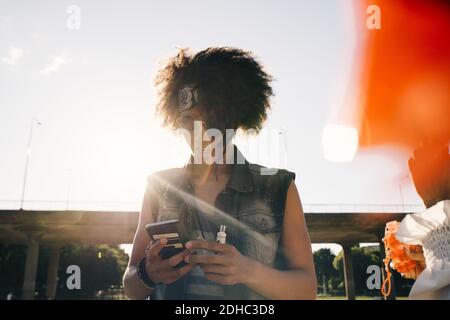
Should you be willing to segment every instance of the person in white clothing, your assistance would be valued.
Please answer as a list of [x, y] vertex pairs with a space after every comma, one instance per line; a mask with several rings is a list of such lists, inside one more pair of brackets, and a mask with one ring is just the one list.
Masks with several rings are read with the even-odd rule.
[[[398, 240], [406, 245], [421, 245], [423, 252], [410, 252], [405, 249], [405, 254], [411, 259], [424, 266], [415, 276], [416, 280], [410, 292], [409, 299], [450, 299], [450, 166], [450, 157], [446, 143], [432, 142], [424, 145], [414, 152], [409, 161], [409, 168], [417, 191], [427, 208], [425, 211], [407, 215], [401, 222], [395, 235]], [[405, 277], [409, 276], [401, 274]]]

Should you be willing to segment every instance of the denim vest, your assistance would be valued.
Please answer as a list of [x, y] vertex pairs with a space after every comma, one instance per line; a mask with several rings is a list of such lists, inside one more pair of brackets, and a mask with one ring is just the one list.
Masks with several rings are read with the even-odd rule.
[[[216, 210], [227, 227], [227, 242], [235, 246], [240, 253], [268, 266], [282, 270], [286, 268], [286, 262], [281, 243], [281, 235], [287, 191], [290, 184], [295, 178], [295, 173], [282, 169], [266, 172], [267, 168], [248, 162], [236, 147], [234, 148], [237, 159], [244, 159], [240, 162], [232, 164], [231, 176], [225, 188], [218, 196], [215, 203]], [[195, 209], [193, 190], [187, 179], [187, 165], [183, 168], [177, 168], [157, 172], [149, 176], [147, 190], [150, 194], [154, 222], [159, 221], [178, 219], [189, 229], [194, 219], [193, 213]], [[159, 284], [151, 295], [150, 299], [160, 299], [183, 300], [186, 286], [186, 277], [182, 277], [172, 284]], [[242, 284], [225, 286], [225, 293], [226, 299], [263, 299], [265, 298]]]

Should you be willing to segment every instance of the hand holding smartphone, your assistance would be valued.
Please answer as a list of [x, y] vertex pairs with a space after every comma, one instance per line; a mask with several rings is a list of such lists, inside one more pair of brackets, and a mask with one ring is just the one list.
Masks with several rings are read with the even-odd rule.
[[[185, 249], [185, 244], [188, 240], [187, 232], [185, 226], [177, 219], [173, 219], [175, 220], [170, 220], [153, 223], [146, 226], [146, 230], [148, 234], [153, 241], [157, 241], [162, 238], [166, 238], [167, 242], [161, 250], [160, 255], [162, 259], [167, 259], [181, 252]], [[180, 268], [186, 264], [183, 260], [175, 268]]]

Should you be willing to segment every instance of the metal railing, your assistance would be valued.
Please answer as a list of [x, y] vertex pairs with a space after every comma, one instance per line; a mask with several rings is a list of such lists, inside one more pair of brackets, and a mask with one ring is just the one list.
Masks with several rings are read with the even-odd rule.
[[[96, 201], [88, 200], [78, 200], [65, 201], [53, 200], [26, 200], [22, 209], [26, 210], [88, 210], [136, 211], [140, 211], [141, 203], [137, 201], [118, 201], [100, 200]], [[379, 204], [349, 203], [304, 203], [303, 208], [304, 212], [315, 213], [355, 213], [360, 212], [383, 213], [395, 212], [404, 213], [419, 212], [425, 209], [425, 206], [421, 204]], [[6, 209], [15, 210], [20, 209], [21, 200], [6, 200], [4, 199], [0, 201], [0, 209]]]

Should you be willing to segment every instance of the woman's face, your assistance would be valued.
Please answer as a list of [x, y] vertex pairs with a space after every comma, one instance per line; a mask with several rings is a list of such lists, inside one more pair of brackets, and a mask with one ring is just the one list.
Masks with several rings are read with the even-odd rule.
[[[229, 134], [217, 129], [207, 127], [207, 117], [200, 111], [198, 107], [195, 107], [180, 113], [180, 125], [183, 130], [184, 137], [194, 155], [200, 150], [195, 148], [201, 148], [202, 154], [204, 156], [205, 149], [208, 147], [207, 155], [213, 157], [222, 155], [225, 149], [226, 145], [230, 142], [232, 138]], [[222, 163], [223, 159], [215, 158], [220, 163]]]

